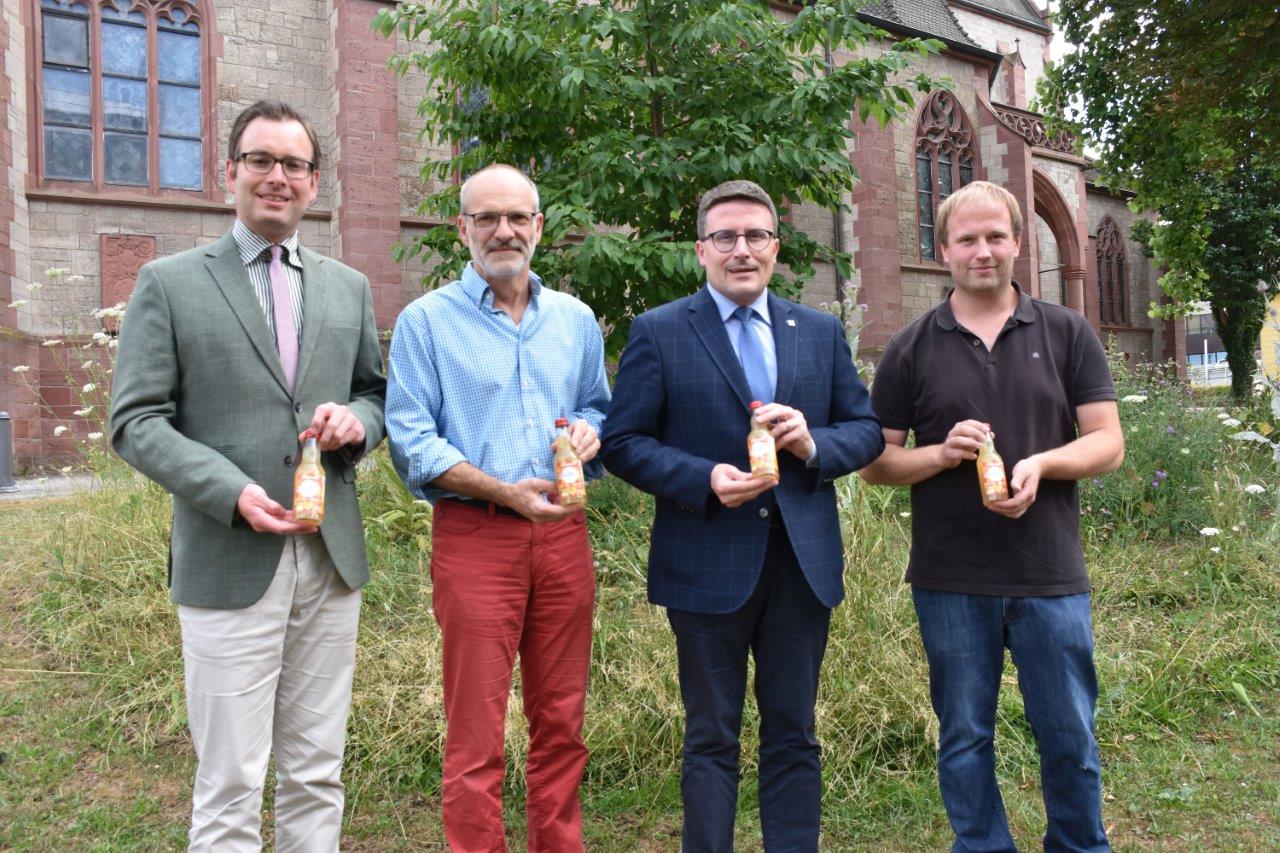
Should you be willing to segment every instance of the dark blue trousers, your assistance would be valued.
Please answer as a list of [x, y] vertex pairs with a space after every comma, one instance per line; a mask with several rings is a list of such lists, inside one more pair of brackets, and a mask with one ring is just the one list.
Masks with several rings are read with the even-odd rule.
[[765, 851], [817, 851], [820, 820], [821, 774], [820, 748], [815, 735], [815, 707], [820, 671], [828, 634], [830, 611], [818, 601], [799, 567], [784, 528], [772, 529], [762, 574], [753, 593], [739, 610], [723, 614], [709, 614], [669, 609], [668, 614], [676, 640], [681, 693], [686, 715], [681, 781], [684, 851], [732, 851], [739, 776], [740, 735], [749, 652], [756, 661], [755, 693], [760, 716], [759, 805]]

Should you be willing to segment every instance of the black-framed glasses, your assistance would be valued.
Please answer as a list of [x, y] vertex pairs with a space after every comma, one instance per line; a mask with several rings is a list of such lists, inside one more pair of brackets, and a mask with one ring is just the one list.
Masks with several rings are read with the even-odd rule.
[[533, 222], [538, 213], [518, 211], [501, 213], [485, 211], [477, 213], [463, 213], [462, 216], [470, 217], [474, 227], [479, 231], [486, 232], [495, 230], [504, 217], [513, 230], [522, 230], [528, 228]]
[[277, 163], [281, 165], [284, 173], [287, 177], [295, 179], [309, 177], [315, 169], [315, 163], [296, 157], [277, 158], [264, 152], [254, 151], [241, 153], [237, 158], [249, 171], [260, 174], [269, 174]]
[[761, 251], [767, 248], [775, 236], [774, 232], [767, 229], [749, 229], [744, 232], [735, 232], [731, 230], [721, 230], [713, 232], [703, 239], [710, 242], [720, 252], [731, 252], [737, 244], [739, 238], [744, 238], [749, 249], [756, 251]]

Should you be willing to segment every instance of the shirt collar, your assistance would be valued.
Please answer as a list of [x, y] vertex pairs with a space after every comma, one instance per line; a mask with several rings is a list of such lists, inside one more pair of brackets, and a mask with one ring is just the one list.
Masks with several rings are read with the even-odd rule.
[[[1035, 313], [1032, 303], [1032, 299], [1015, 280], [1011, 283], [1018, 295], [1018, 302], [1010, 318], [1021, 324], [1027, 324], [1035, 322]], [[935, 317], [935, 321], [940, 328], [947, 331], [954, 331], [958, 325], [949, 301], [954, 290], [954, 286], [947, 289]]]
[[[719, 312], [722, 322], [726, 322], [732, 317], [734, 311], [740, 306], [734, 302], [707, 283], [706, 288]], [[771, 326], [771, 320], [768, 308], [768, 292], [767, 287], [757, 299], [750, 305], [767, 325]]]
[[[488, 283], [475, 268], [473, 262], [469, 261], [462, 272], [461, 279], [461, 287], [470, 300], [485, 308], [492, 303], [492, 289]], [[541, 278], [531, 270], [528, 274], [530, 303], [535, 304], [543, 286]]]
[[[258, 259], [273, 244], [251, 230], [237, 217], [232, 229], [232, 234], [242, 261], [246, 265]], [[285, 250], [283, 254], [284, 259], [294, 267], [301, 268], [298, 237], [296, 231], [281, 243]]]

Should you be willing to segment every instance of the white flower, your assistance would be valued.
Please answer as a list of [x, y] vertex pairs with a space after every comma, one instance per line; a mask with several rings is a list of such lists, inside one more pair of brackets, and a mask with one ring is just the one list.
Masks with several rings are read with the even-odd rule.
[[24, 373], [29, 371], [30, 367], [26, 365], [17, 365], [12, 368], [12, 372], [17, 373]]
[[1244, 487], [1244, 491], [1249, 494], [1262, 494], [1266, 492], [1266, 490], [1264, 486], [1257, 484], [1249, 484]]
[[1224, 427], [1233, 427], [1240, 426], [1242, 422], [1237, 419], [1233, 418], [1226, 418], [1221, 422]]
[[107, 343], [107, 348], [113, 349], [118, 347], [118, 339], [112, 337]]
[[83, 282], [85, 279], [84, 275], [74, 274], [67, 277], [67, 282], [73, 284], [77, 284]]
[[24, 299], [17, 299], [9, 303], [7, 307], [12, 309], [14, 308], [18, 308], [27, 304], [28, 304], [28, 300]]
[[64, 434], [68, 431], [68, 427], [64, 425], [59, 425], [54, 429], [53, 433], [55, 437], [60, 436]]
[[111, 336], [106, 333], [101, 331], [97, 331], [92, 335], [93, 342], [100, 345], [109, 343], [112, 339]]
[[70, 271], [66, 268], [50, 268], [45, 271], [45, 277], [55, 278], [59, 278], [65, 275]]
[[93, 410], [93, 406], [87, 406], [76, 411], [73, 413], [77, 416], [83, 417], [91, 414]]
[[911, 513], [908, 511], [904, 511], [899, 513], [900, 517], [907, 518], [911, 516]]
[[42, 346], [49, 347], [53, 347], [61, 345], [63, 341], [59, 339], [50, 339], [42, 342]]
[[37, 281], [33, 281], [27, 284], [28, 292], [40, 289], [43, 285], [43, 282]]
[[81, 363], [81, 370], [89, 370], [93, 366], [94, 362], [91, 360], [87, 360]]
[[87, 435], [88, 440], [95, 441], [101, 439], [103, 436], [103, 432], [92, 432]]
[[1214, 553], [1220, 553], [1221, 551], [1221, 547], [1217, 546], [1211, 546], [1209, 550]]
[[1191, 453], [1190, 452], [1189, 448], [1184, 447], [1180, 449], [1180, 453], [1184, 455], [1188, 455]]
[[93, 383], [87, 383], [82, 387], [81, 392], [86, 394], [96, 390], [97, 386]]
[[1216, 413], [1216, 417], [1221, 420], [1229, 417], [1229, 414], [1225, 412], [1220, 411]]
[[72, 466], [66, 466], [59, 469], [62, 474], [70, 474], [73, 469]]
[[1232, 525], [1231, 530], [1234, 532], [1239, 532], [1240, 527], [1236, 525]]
[[1147, 395], [1137, 394], [1131, 394], [1122, 398], [1121, 402], [1138, 403], [1146, 402], [1148, 398]]
[[1205, 527], [1199, 531], [1202, 536], [1210, 537], [1218, 535], [1222, 532], [1219, 528], [1213, 527]]

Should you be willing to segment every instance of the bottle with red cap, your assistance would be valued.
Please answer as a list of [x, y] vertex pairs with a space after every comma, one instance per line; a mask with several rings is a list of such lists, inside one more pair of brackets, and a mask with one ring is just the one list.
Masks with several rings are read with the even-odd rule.
[[568, 430], [568, 419], [562, 417], [555, 420], [556, 434], [553, 444], [556, 480], [559, 504], [563, 506], [584, 506], [587, 501], [586, 484], [582, 462], [574, 450]]
[[775, 441], [767, 426], [756, 417], [756, 412], [763, 404], [759, 401], [752, 401], [749, 406], [751, 413], [747, 443], [751, 474], [755, 478], [777, 482], [779, 475]]
[[300, 462], [295, 473], [293, 509], [295, 520], [302, 522], [311, 522], [318, 526], [322, 523], [324, 514], [325, 490], [325, 475], [320, 459], [317, 443], [317, 433], [309, 428], [303, 434], [303, 448]]

